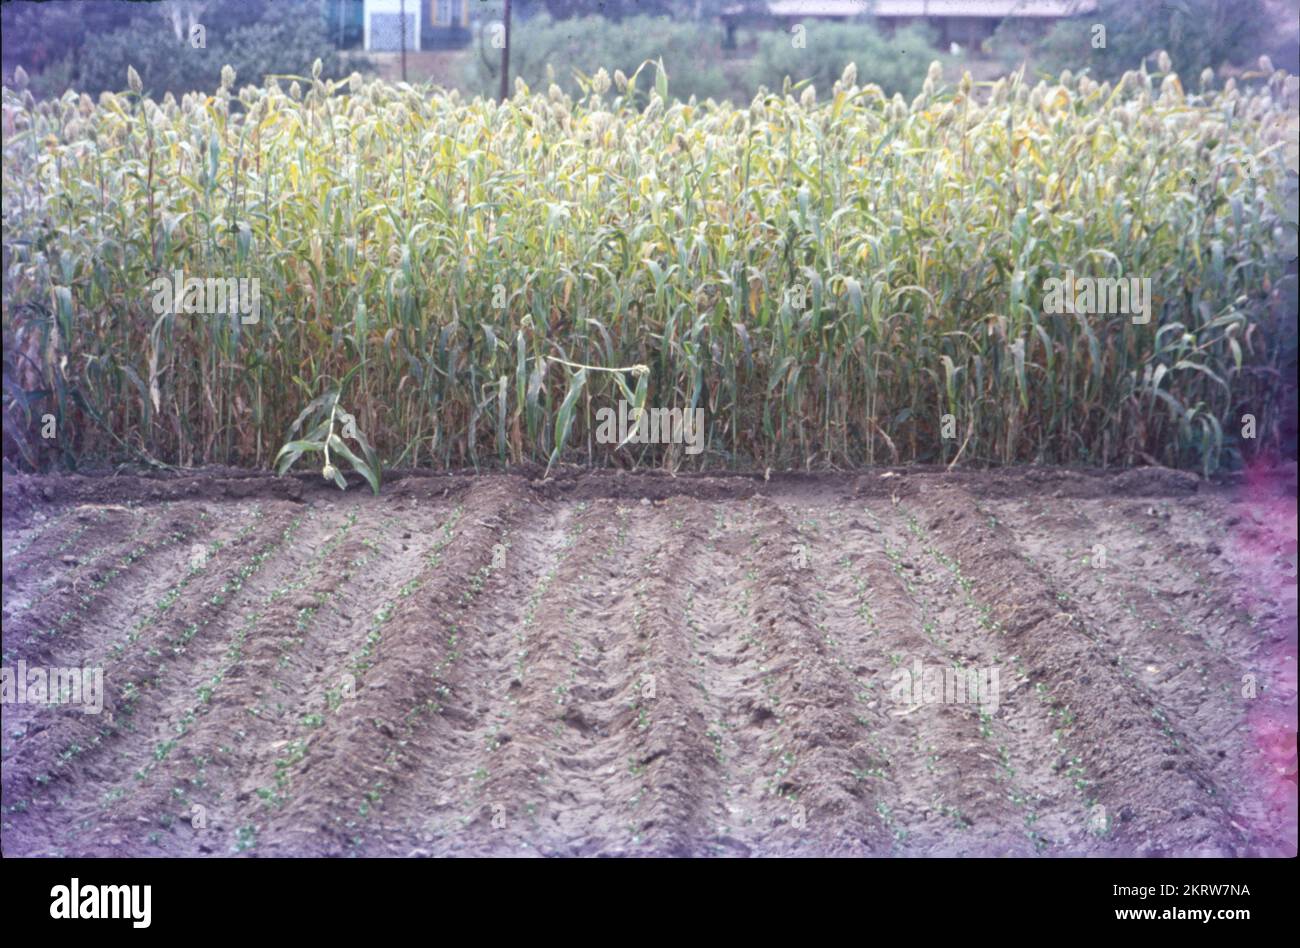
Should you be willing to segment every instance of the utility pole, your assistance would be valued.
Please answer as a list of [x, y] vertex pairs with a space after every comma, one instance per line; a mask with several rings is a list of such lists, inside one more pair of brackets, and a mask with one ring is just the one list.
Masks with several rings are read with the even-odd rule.
[[407, 62], [406, 51], [407, 47], [406, 38], [406, 0], [401, 0], [400, 9], [401, 47], [401, 75], [403, 83], [407, 81]]
[[511, 0], [504, 0], [504, 44], [502, 50], [502, 62], [499, 101], [504, 102], [508, 98], [509, 88], [509, 64], [511, 17]]

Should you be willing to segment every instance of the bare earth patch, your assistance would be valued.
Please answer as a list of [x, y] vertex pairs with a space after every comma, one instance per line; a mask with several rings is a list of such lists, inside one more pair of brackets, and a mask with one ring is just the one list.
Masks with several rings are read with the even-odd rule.
[[[174, 477], [6, 477], [4, 489], [4, 666], [103, 668], [102, 712], [70, 704], [6, 703], [3, 728], [3, 848], [5, 855], [1131, 855], [1135, 856], [1296, 854], [1296, 486], [1294, 465], [1220, 485], [1156, 468], [1114, 474], [1030, 468], [980, 473], [902, 469], [833, 476], [682, 476], [566, 473], [549, 481], [522, 475], [398, 475], [380, 494], [226, 470]], [[995, 702], [939, 700], [897, 685], [916, 668], [996, 670]]]

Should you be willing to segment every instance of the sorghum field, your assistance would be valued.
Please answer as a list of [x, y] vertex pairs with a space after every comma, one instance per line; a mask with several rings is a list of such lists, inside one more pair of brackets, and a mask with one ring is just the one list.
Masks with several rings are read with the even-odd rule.
[[[1178, 77], [1166, 59], [1109, 85], [1086, 76], [945, 85], [937, 65], [911, 103], [846, 74], [822, 97], [807, 86], [760, 92], [749, 107], [672, 99], [665, 76], [585, 76], [580, 97], [522, 86], [504, 104], [380, 81], [292, 76], [154, 102], [132, 71], [126, 92], [37, 102], [21, 87], [3, 89], [4, 665], [103, 669], [102, 711], [37, 702], [6, 704], [3, 729], [3, 848], [6, 855], [757, 855], [1272, 856], [1296, 854], [1296, 624], [1295, 311], [1296, 79], [1266, 63], [1238, 78]], [[636, 411], [702, 411], [702, 451], [602, 437], [597, 414], [622, 399]], [[1145, 312], [1059, 312], [1048, 285], [1065, 277], [1150, 281]], [[256, 308], [213, 308], [204, 281], [258, 286]]]
[[[1243, 413], [1256, 418], [1258, 446], [1276, 446], [1296, 408], [1278, 403], [1294, 361], [1294, 211], [1298, 121], [1294, 77], [1260, 73], [1252, 86], [1133, 72], [1113, 87], [1084, 78], [939, 87], [936, 69], [915, 101], [890, 100], [848, 72], [829, 95], [763, 93], [748, 107], [684, 103], [598, 73], [583, 100], [521, 89], [505, 105], [377, 82], [298, 79], [236, 90], [232, 73], [218, 93], [155, 102], [131, 92], [34, 104], [14, 89], [4, 91], [5, 453], [30, 463], [125, 455], [140, 463], [270, 465], [298, 413], [313, 399], [335, 390], [377, 452], [396, 466], [459, 467], [549, 461], [558, 448], [588, 464], [788, 467], [923, 462], [1154, 464], [1213, 471], [1225, 456], [1256, 453], [1239, 438]], [[692, 459], [596, 444], [593, 403], [618, 398], [625, 373], [577, 369], [646, 367], [646, 405], [704, 409], [708, 450]], [[1044, 313], [1044, 283], [1067, 274], [1151, 280], [1151, 318]], [[155, 279], [258, 279], [258, 319], [156, 310]], [[57, 416], [58, 439], [40, 437], [44, 410]], [[959, 437], [942, 437], [942, 415], [952, 415]]]

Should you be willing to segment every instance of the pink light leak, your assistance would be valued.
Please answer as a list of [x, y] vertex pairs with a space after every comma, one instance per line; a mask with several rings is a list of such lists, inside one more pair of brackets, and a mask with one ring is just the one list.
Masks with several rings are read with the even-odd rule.
[[1244, 484], [1235, 502], [1240, 520], [1230, 529], [1229, 552], [1237, 572], [1244, 580], [1239, 589], [1242, 603], [1256, 621], [1261, 640], [1252, 671], [1257, 676], [1258, 690], [1247, 714], [1249, 733], [1256, 752], [1255, 773], [1262, 796], [1259, 814], [1268, 825], [1251, 828], [1256, 838], [1276, 840], [1259, 855], [1293, 856], [1297, 855], [1297, 578], [1297, 496], [1286, 489], [1295, 477], [1293, 469], [1254, 465], [1247, 469]]

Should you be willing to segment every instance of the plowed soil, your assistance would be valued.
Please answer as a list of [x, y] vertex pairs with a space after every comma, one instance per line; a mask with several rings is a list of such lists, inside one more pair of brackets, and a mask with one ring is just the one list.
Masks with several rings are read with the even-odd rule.
[[[482, 475], [407, 475], [386, 483], [382, 494], [221, 470], [185, 477], [8, 477], [4, 486], [4, 666], [103, 668], [103, 713], [68, 704], [10, 703], [3, 706], [3, 848], [5, 855], [979, 855], [1270, 856], [1296, 853], [1296, 483], [1294, 466], [1217, 485], [1158, 468], [1114, 474], [1035, 469], [954, 474], [912, 469], [837, 476]], [[996, 704], [941, 699], [897, 688], [901, 673], [919, 667], [997, 670]]]

